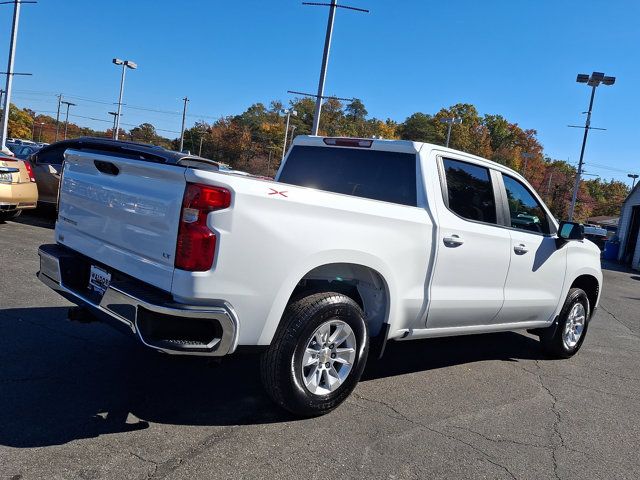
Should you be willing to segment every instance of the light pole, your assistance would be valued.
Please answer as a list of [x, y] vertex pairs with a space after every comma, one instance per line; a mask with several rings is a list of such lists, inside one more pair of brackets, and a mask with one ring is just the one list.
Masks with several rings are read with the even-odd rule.
[[287, 146], [287, 142], [289, 127], [290, 117], [291, 115], [296, 116], [297, 116], [297, 111], [292, 109], [285, 109], [281, 111], [283, 112], [282, 113], [286, 114], [286, 121], [284, 139], [282, 154], [282, 159], [283, 161], [286, 153]]
[[578, 191], [580, 184], [582, 172], [583, 161], [586, 143], [589, 130], [594, 128], [590, 126], [593, 105], [596, 89], [601, 83], [608, 86], [613, 85], [616, 79], [615, 77], [607, 76], [603, 73], [599, 72], [593, 72], [590, 76], [586, 74], [578, 74], [576, 81], [579, 83], [585, 83], [592, 88], [588, 110], [584, 128], [584, 134], [576, 177], [572, 197], [569, 213], [569, 221], [572, 221], [576, 204]]
[[337, 0], [331, 0], [330, 3], [307, 2], [303, 2], [303, 5], [320, 6], [329, 6], [329, 13], [324, 46], [321, 70], [318, 88], [318, 92], [316, 96], [316, 102], [311, 135], [318, 135], [319, 125], [326, 78], [326, 74], [328, 65], [336, 8], [342, 8], [366, 13], [370, 13], [368, 10], [342, 5], [338, 5]]
[[442, 118], [440, 121], [441, 123], [448, 124], [446, 142], [445, 147], [449, 148], [450, 137], [453, 123], [454, 124], [461, 124], [462, 122], [462, 118], [456, 117], [451, 117], [449, 118]]
[[68, 121], [69, 114], [69, 110], [70, 106], [76, 106], [76, 104], [66, 101], [62, 101], [61, 103], [65, 105], [66, 105], [66, 115], [65, 120], [64, 137], [63, 137], [66, 141], [67, 137]]
[[132, 69], [132, 70], [137, 68], [137, 64], [135, 62], [127, 60], [122, 60], [115, 57], [112, 61], [113, 64], [118, 65], [122, 65], [122, 70], [120, 87], [117, 114], [115, 118], [115, 126], [113, 134], [113, 139], [118, 141], [118, 135], [120, 120], [121, 111], [126, 70], [128, 68]]
[[0, 3], [5, 4], [13, 3], [14, 9], [11, 35], [10, 40], [7, 69], [6, 74], [7, 75], [6, 82], [3, 113], [0, 130], [0, 150], [5, 153], [11, 153], [6, 144], [10, 111], [10, 107], [12, 88], [13, 77], [15, 74], [13, 70], [19, 22], [21, 3], [35, 3], [34, 1], [24, 0], [14, 0], [10, 2], [6, 1]]
[[632, 186], [632, 190], [633, 190], [635, 186], [636, 180], [639, 176], [638, 174], [627, 174], [628, 177], [633, 179]]

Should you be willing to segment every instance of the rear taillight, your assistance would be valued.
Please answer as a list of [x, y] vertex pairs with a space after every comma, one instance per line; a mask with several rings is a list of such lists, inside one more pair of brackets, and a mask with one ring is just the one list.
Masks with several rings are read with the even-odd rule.
[[176, 268], [189, 271], [205, 271], [211, 268], [215, 255], [217, 239], [215, 233], [211, 231], [207, 225], [208, 213], [229, 207], [231, 203], [231, 192], [224, 188], [195, 184], [187, 184], [183, 199], [176, 251], [175, 264]]
[[28, 173], [30, 182], [36, 182], [36, 180], [34, 174], [33, 169], [31, 165], [28, 161], [24, 161], [25, 167]]

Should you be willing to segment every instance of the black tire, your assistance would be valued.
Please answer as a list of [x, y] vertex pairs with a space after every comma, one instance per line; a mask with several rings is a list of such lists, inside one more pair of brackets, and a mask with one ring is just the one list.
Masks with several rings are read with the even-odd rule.
[[[579, 288], [572, 288], [568, 293], [566, 300], [556, 322], [548, 328], [540, 330], [540, 340], [543, 347], [548, 354], [554, 358], [568, 358], [574, 355], [580, 348], [586, 336], [588, 328], [591, 313], [589, 301], [585, 292]], [[585, 316], [584, 325], [580, 337], [575, 345], [570, 346], [565, 342], [564, 335], [570, 313], [578, 303], [583, 305]]]
[[13, 211], [8, 211], [10, 212], [4, 211], [0, 212], [0, 222], [2, 222], [14, 219], [18, 217], [22, 212], [22, 210], [15, 210]]
[[[363, 312], [357, 303], [346, 295], [334, 292], [324, 292], [310, 295], [290, 303], [284, 312], [281, 322], [269, 348], [263, 355], [261, 362], [261, 380], [268, 394], [279, 406], [298, 416], [310, 417], [326, 414], [342, 403], [350, 394], [357, 384], [365, 367], [369, 346], [369, 335]], [[336, 319], [348, 324], [355, 336], [355, 358], [350, 371], [341, 385], [329, 393], [320, 395], [311, 393], [304, 384], [303, 376], [302, 359], [308, 343], [317, 328], [330, 319]]]

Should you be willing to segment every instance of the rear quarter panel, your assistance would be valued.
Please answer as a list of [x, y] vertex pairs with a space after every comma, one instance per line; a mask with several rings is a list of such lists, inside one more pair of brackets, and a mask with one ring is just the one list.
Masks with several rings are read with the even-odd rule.
[[218, 234], [217, 258], [211, 271], [194, 273], [175, 270], [172, 292], [176, 300], [193, 303], [221, 300], [229, 301], [236, 311], [240, 324], [239, 343], [264, 345], [270, 342], [291, 294], [301, 278], [318, 266], [334, 263], [352, 263], [368, 267], [378, 272], [384, 278], [390, 300], [388, 318], [392, 331], [414, 324], [424, 303], [425, 275], [431, 249], [431, 221], [425, 209], [336, 194], [274, 182], [267, 182], [255, 179], [189, 169], [186, 173], [186, 181], [224, 186], [233, 192], [231, 208], [211, 213], [209, 217], [209, 227]]

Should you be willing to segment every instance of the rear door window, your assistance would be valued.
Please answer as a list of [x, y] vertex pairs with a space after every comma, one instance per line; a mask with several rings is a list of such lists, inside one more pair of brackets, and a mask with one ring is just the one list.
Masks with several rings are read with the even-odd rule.
[[416, 154], [390, 152], [366, 149], [358, 149], [331, 147], [295, 146], [291, 151], [278, 180], [285, 183], [324, 190], [337, 193], [411, 206], [417, 206], [416, 163]]
[[484, 167], [466, 162], [444, 158], [443, 163], [446, 180], [448, 205], [450, 210], [462, 217], [470, 220], [493, 224], [497, 223], [496, 206], [493, 187], [489, 169]]

